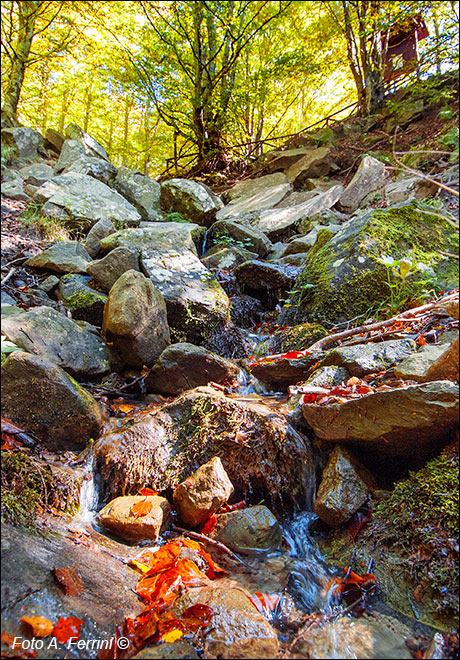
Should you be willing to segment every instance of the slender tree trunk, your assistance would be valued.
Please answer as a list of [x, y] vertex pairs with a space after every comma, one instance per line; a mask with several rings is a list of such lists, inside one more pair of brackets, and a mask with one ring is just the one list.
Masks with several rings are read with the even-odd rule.
[[83, 124], [83, 131], [88, 132], [90, 116], [93, 105], [92, 83], [86, 90], [86, 95], [85, 112]]
[[129, 120], [130, 114], [132, 107], [132, 103], [131, 99], [127, 96], [125, 100], [124, 125], [123, 123], [123, 144], [122, 161], [122, 165], [126, 167], [128, 163], [127, 158], [128, 149], [129, 129]]
[[436, 42], [435, 46], [436, 68], [436, 74], [440, 74], [442, 69], [441, 67], [442, 61], [440, 47], [440, 39], [441, 37], [440, 32], [440, 28], [438, 18], [434, 11], [433, 17], [435, 32]]
[[60, 111], [58, 126], [58, 132], [63, 133], [68, 111], [69, 101], [70, 92], [71, 92], [70, 88], [66, 87], [63, 92]]
[[37, 0], [24, 0], [17, 3], [18, 11], [18, 30], [17, 39], [13, 51], [13, 57], [12, 66], [6, 90], [4, 96], [4, 101], [1, 112], [1, 121], [11, 125], [17, 125], [17, 109], [19, 101], [27, 64], [34, 34], [34, 30], [37, 14], [42, 2]]
[[107, 154], [110, 160], [112, 156], [113, 142], [114, 123], [113, 119], [110, 119], [109, 125], [109, 129], [107, 143]]

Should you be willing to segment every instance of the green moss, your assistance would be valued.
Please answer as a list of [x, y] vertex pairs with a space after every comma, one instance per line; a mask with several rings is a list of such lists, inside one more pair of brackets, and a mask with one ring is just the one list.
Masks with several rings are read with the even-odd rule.
[[68, 296], [63, 300], [65, 307], [71, 311], [78, 309], [88, 308], [93, 306], [96, 303], [100, 302], [105, 303], [105, 296], [100, 295], [96, 293], [89, 291], [78, 291]]
[[397, 483], [389, 499], [378, 505], [374, 518], [373, 534], [377, 535], [380, 540], [391, 548], [397, 547], [409, 560], [403, 566], [407, 576], [425, 588], [433, 590], [433, 605], [438, 615], [458, 615], [458, 498], [458, 481], [459, 473], [458, 444], [449, 446], [436, 458], [427, 463], [425, 467], [416, 472], [411, 472], [406, 480]]
[[317, 323], [305, 323], [294, 326], [286, 331], [275, 331], [276, 350], [280, 352], [286, 352], [290, 350], [296, 350], [300, 351], [305, 349], [315, 342], [329, 334], [329, 332], [321, 325]]

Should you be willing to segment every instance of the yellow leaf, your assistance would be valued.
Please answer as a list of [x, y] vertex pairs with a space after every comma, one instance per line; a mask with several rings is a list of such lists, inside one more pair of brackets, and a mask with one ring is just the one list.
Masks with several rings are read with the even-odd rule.
[[129, 565], [134, 567], [140, 570], [143, 574], [148, 572], [150, 569], [150, 567], [134, 559], [129, 560]]
[[183, 636], [183, 631], [177, 629], [168, 632], [161, 636], [160, 639], [168, 643], [172, 643], [179, 639]]

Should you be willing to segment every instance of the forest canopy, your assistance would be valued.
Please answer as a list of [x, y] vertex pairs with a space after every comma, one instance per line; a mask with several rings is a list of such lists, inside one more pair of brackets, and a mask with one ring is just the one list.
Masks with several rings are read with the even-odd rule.
[[[245, 159], [282, 144], [274, 138], [298, 132], [328, 115], [347, 116], [355, 103], [361, 116], [375, 113], [387, 92], [411, 79], [458, 67], [458, 2], [399, 2], [196, 0], [192, 2], [146, 0], [93, 2], [87, 1], [5, 0], [2, 4], [2, 124], [24, 124], [45, 132], [50, 127], [62, 133], [67, 124], [75, 122], [104, 145], [112, 161], [157, 176], [175, 161], [181, 167], [198, 162], [219, 170], [231, 160]], [[389, 81], [385, 72], [393, 37], [413, 32], [413, 25], [423, 25], [427, 34], [417, 31], [417, 62], [404, 68], [403, 75]]]

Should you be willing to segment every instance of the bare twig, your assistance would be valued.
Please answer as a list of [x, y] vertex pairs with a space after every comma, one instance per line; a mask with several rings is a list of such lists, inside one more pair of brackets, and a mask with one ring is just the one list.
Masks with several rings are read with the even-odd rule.
[[247, 568], [254, 572], [253, 567], [248, 564], [232, 551], [228, 547], [221, 543], [202, 534], [184, 529], [173, 524], [172, 527], [173, 530], [181, 534], [189, 536], [193, 539], [205, 543], [209, 544], [215, 547], [222, 552], [226, 554], [233, 559], [244, 565]]
[[434, 216], [444, 220], [456, 229], [460, 228], [459, 227], [459, 223], [454, 221], [454, 219], [439, 213], [433, 212], [423, 209], [422, 209], [417, 206], [417, 209], [419, 212]]
[[16, 272], [17, 268], [13, 267], [8, 273], [2, 280], [1, 283], [2, 288], [14, 274]]

